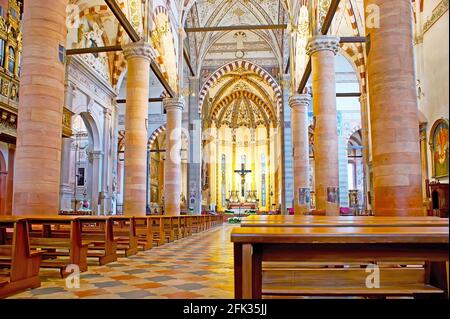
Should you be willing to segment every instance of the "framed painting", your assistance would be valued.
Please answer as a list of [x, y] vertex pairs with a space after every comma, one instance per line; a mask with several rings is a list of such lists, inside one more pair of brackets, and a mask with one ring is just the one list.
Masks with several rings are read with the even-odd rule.
[[435, 122], [431, 130], [430, 135], [430, 141], [429, 141], [431, 153], [432, 169], [432, 177], [438, 179], [450, 176], [449, 175], [449, 121], [444, 119], [440, 119]]

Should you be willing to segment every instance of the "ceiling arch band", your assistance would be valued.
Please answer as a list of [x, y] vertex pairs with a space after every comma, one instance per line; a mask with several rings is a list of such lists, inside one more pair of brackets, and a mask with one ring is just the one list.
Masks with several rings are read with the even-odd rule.
[[235, 60], [223, 66], [213, 73], [208, 79], [203, 86], [199, 94], [199, 112], [201, 112], [204, 100], [210, 88], [222, 77], [226, 74], [234, 71], [240, 68], [243, 68], [247, 71], [253, 72], [262, 78], [265, 82], [271, 86], [275, 94], [278, 104], [281, 105], [282, 103], [282, 97], [281, 88], [273, 77], [265, 70], [259, 66], [255, 64], [245, 60]]

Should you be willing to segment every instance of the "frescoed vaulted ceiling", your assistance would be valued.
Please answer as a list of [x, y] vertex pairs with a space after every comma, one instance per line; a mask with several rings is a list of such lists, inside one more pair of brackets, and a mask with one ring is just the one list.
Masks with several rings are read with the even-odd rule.
[[[209, 32], [188, 32], [184, 41], [194, 70], [203, 83], [220, 67], [235, 60], [247, 60], [264, 69], [280, 83], [282, 74], [287, 68], [290, 57], [289, 46], [292, 21], [296, 33], [301, 22], [300, 9], [302, 5], [309, 5], [313, 0], [133, 0], [116, 0], [125, 15], [139, 34], [153, 44], [161, 72], [176, 92], [179, 81], [179, 41], [184, 39], [179, 27], [196, 28], [239, 25], [288, 25], [288, 29]], [[97, 46], [119, 45], [131, 41], [103, 0], [68, 0], [76, 9], [69, 11], [69, 21], [79, 21], [71, 29], [69, 26], [67, 49]], [[341, 0], [339, 7], [329, 33], [341, 36], [351, 36], [364, 35], [363, 0]], [[121, 51], [97, 54], [93, 57], [85, 57], [98, 72], [117, 89], [126, 70], [126, 62]], [[233, 90], [236, 85], [246, 84], [252, 93], [262, 95], [259, 91], [265, 91], [269, 103], [274, 101], [271, 91], [266, 90], [264, 82], [259, 81], [253, 76], [233, 81], [230, 76], [221, 80], [227, 84], [227, 91]], [[362, 79], [365, 70], [361, 44], [343, 44], [343, 52], [353, 63]], [[211, 88], [210, 96], [220, 91], [221, 87]], [[297, 40], [293, 45], [300, 52], [301, 41]], [[295, 62], [301, 68], [301, 59], [296, 54]], [[327, 6], [331, 0], [315, 0]], [[299, 78], [302, 73], [301, 69], [297, 69], [294, 77]], [[158, 29], [159, 38], [155, 42], [154, 29]]]

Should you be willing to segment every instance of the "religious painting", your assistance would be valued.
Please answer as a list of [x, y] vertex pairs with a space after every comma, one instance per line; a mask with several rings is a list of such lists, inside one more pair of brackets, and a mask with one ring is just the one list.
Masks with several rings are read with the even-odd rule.
[[299, 205], [307, 205], [309, 204], [311, 200], [310, 189], [308, 188], [299, 188]]
[[150, 172], [150, 176], [151, 180], [158, 180], [158, 173], [159, 161], [153, 158], [151, 159]]
[[158, 203], [159, 201], [159, 195], [158, 186], [156, 185], [151, 185], [150, 190], [150, 201], [153, 203]]
[[438, 179], [449, 176], [449, 125], [447, 120], [439, 119], [433, 126], [431, 131], [430, 142], [430, 146], [432, 157], [432, 165], [433, 177]]
[[327, 187], [327, 202], [331, 203], [336, 204], [338, 203], [339, 195], [339, 189], [336, 187]]

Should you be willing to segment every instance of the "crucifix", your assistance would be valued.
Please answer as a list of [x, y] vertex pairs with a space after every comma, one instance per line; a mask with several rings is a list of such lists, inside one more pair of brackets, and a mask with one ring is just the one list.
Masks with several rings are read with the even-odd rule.
[[244, 197], [245, 197], [245, 177], [247, 174], [252, 172], [251, 170], [247, 170], [245, 169], [245, 165], [243, 162], [241, 165], [241, 170], [235, 170], [235, 173], [239, 174], [241, 178], [241, 196]]

